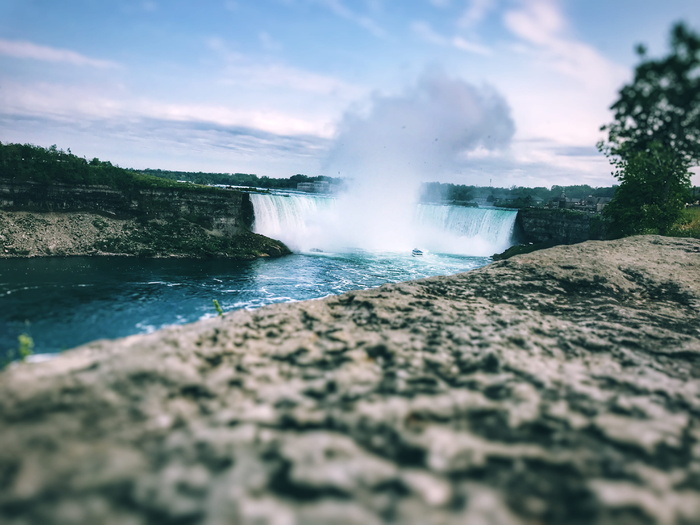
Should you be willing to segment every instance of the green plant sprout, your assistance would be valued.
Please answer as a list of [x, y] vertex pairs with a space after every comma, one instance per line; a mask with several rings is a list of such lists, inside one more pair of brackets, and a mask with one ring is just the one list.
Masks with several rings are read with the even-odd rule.
[[32, 354], [33, 354], [34, 344], [32, 337], [25, 333], [18, 336], [18, 348], [17, 352], [19, 359], [23, 361], [27, 357]]
[[32, 337], [25, 333], [18, 335], [18, 347], [15, 349], [11, 349], [7, 354], [5, 358], [0, 358], [0, 369], [5, 367], [15, 360], [24, 361], [29, 356], [33, 354], [34, 344]]
[[213, 299], [212, 301], [215, 309], [220, 317], [224, 315], [224, 312], [217, 299]]

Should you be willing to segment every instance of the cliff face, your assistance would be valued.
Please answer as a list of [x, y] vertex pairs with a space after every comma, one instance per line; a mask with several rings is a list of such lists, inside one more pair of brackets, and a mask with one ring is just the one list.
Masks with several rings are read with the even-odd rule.
[[549, 209], [523, 209], [518, 212], [516, 223], [516, 228], [524, 242], [560, 244], [571, 244], [593, 239], [601, 239], [601, 233], [596, 226], [596, 219], [589, 214], [567, 210]]
[[207, 229], [183, 218], [167, 220], [116, 219], [112, 217], [85, 212], [12, 212], [0, 211], [0, 258], [9, 257], [122, 255], [146, 257], [179, 257], [202, 258], [215, 257], [241, 259], [250, 259], [263, 256], [279, 256], [291, 253], [283, 243], [245, 230], [240, 233], [229, 234]]
[[192, 188], [164, 188], [129, 190], [122, 191], [104, 186], [81, 186], [61, 184], [14, 183], [0, 179], [0, 208], [11, 211], [54, 212], [88, 212], [105, 214], [117, 218], [127, 218], [171, 220], [182, 217], [208, 228], [228, 234], [234, 234], [249, 230], [253, 220], [253, 211], [248, 194], [236, 191], [209, 191]]
[[283, 243], [252, 233], [250, 229], [254, 215], [249, 195], [242, 192], [195, 188], [162, 188], [119, 191], [105, 186], [74, 186], [59, 184], [12, 183], [8, 180], [0, 181], [0, 257], [68, 255], [119, 255], [197, 257], [224, 257], [248, 259], [260, 256], [277, 256], [291, 253]]
[[44, 363], [16, 365], [0, 375], [0, 519], [7, 524], [31, 523], [374, 524], [389, 522], [413, 524], [692, 524], [700, 514], [700, 241], [649, 236], [552, 248], [516, 257], [465, 274], [390, 285], [309, 302], [273, 306], [116, 341], [97, 342]]

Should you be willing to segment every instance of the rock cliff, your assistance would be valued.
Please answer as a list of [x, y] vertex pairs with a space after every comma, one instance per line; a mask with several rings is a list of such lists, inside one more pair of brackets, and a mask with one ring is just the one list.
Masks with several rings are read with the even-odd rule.
[[253, 221], [253, 208], [248, 194], [203, 187], [130, 188], [122, 191], [105, 186], [70, 185], [61, 183], [43, 184], [28, 182], [14, 183], [7, 179], [0, 180], [0, 257], [92, 255], [133, 255], [151, 257], [223, 257], [246, 259], [262, 256], [277, 256], [291, 253], [283, 243], [252, 233], [250, 227]]
[[87, 212], [14, 212], [0, 211], [0, 257], [83, 256], [108, 255], [151, 257], [167, 257], [252, 259], [259, 257], [285, 255], [291, 253], [283, 243], [245, 230], [235, 233], [226, 233], [216, 230], [209, 230], [184, 218], [143, 220], [135, 219], [119, 219]]
[[183, 184], [179, 187], [128, 188], [122, 189], [97, 185], [73, 185], [62, 183], [12, 182], [8, 179], [0, 179], [0, 208], [9, 211], [48, 212], [88, 212], [121, 219], [138, 219], [142, 221], [156, 219], [169, 221], [181, 218], [202, 226], [226, 234], [236, 234], [249, 230], [254, 218], [252, 205], [248, 194], [237, 191]]
[[568, 210], [532, 208], [519, 209], [516, 221], [516, 230], [523, 242], [558, 244], [571, 244], [594, 239], [600, 239], [604, 237], [603, 226], [600, 217], [583, 212]]
[[15, 365], [0, 375], [0, 522], [5, 523], [200, 524], [368, 524], [392, 522], [414, 524], [692, 524], [700, 518], [700, 241], [649, 236], [557, 247], [516, 257], [464, 274], [389, 285], [321, 300], [274, 306], [115, 341], [96, 342], [43, 363]]

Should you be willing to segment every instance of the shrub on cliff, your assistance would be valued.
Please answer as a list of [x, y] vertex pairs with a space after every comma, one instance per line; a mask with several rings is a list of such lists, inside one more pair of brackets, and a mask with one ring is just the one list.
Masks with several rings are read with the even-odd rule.
[[648, 150], [630, 153], [628, 158], [619, 160], [621, 184], [615, 196], [604, 211], [604, 215], [610, 219], [609, 230], [612, 236], [617, 237], [645, 233], [654, 233], [667, 234], [672, 226], [680, 219], [690, 187], [690, 175], [687, 164], [682, 157], [657, 143], [653, 143]]
[[695, 207], [684, 210], [680, 218], [669, 230], [668, 235], [680, 237], [691, 237], [700, 239], [700, 208]]

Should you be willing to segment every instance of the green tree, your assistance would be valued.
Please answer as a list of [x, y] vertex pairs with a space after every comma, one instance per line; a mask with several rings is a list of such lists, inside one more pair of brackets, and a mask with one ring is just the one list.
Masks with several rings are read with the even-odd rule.
[[678, 23], [671, 30], [671, 53], [666, 57], [656, 60], [647, 58], [645, 46], [637, 45], [637, 52], [642, 62], [636, 67], [633, 82], [623, 87], [618, 100], [611, 106], [616, 120], [600, 129], [608, 132], [608, 140], [598, 145], [602, 150], [614, 156], [626, 157], [629, 152], [644, 150], [654, 142], [658, 142], [674, 150], [689, 163], [697, 162], [700, 157], [700, 35], [692, 31], [682, 23]]
[[671, 54], [660, 59], [647, 58], [645, 46], [636, 46], [641, 61], [635, 70], [634, 80], [620, 90], [619, 98], [612, 106], [614, 121], [600, 129], [607, 132], [607, 139], [598, 143], [598, 149], [608, 156], [616, 169], [614, 175], [621, 183], [611, 203], [606, 209], [606, 215], [611, 219], [616, 235], [627, 235], [645, 232], [665, 233], [680, 215], [690, 187], [690, 167], [700, 162], [700, 36], [679, 22], [671, 30]]
[[610, 220], [609, 232], [617, 237], [643, 233], [655, 233], [666, 234], [671, 226], [679, 219], [690, 189], [689, 174], [686, 161], [673, 151], [657, 143], [652, 143], [647, 150], [629, 153], [627, 157], [619, 161], [621, 183], [612, 200], [605, 209], [605, 214]]

